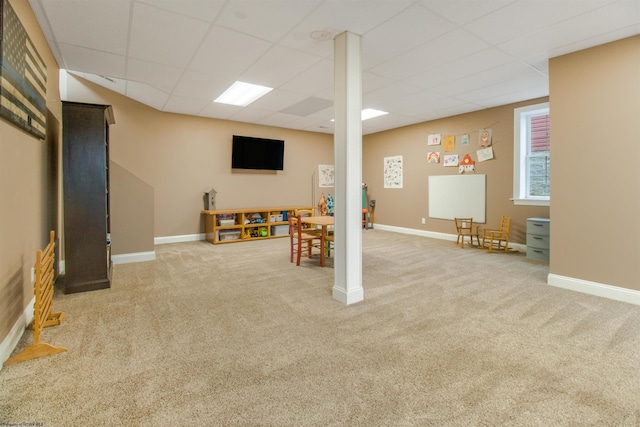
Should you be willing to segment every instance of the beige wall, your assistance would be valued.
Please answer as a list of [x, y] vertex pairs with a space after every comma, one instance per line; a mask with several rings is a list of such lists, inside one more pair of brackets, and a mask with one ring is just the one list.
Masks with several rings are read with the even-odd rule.
[[[113, 105], [116, 124], [110, 128], [111, 159], [127, 174], [149, 185], [154, 195], [154, 237], [191, 235], [204, 232], [204, 226], [199, 211], [203, 208], [202, 195], [211, 186], [217, 191], [217, 207], [221, 209], [305, 204], [314, 203], [321, 191], [330, 192], [334, 189], [316, 189], [313, 199], [312, 179], [319, 164], [333, 164], [333, 137], [328, 135], [160, 112], [75, 76], [70, 76], [67, 84], [68, 100]], [[428, 175], [457, 174], [457, 169], [426, 163], [426, 138], [429, 133], [454, 134], [469, 133], [472, 141], [469, 147], [457, 147], [456, 152], [462, 155], [469, 152], [476, 159], [478, 128], [492, 127], [495, 160], [476, 164], [476, 172], [487, 175], [487, 226], [497, 226], [501, 215], [513, 216], [513, 242], [525, 243], [526, 237], [526, 218], [534, 216], [549, 217], [549, 207], [514, 206], [510, 199], [512, 192], [513, 148], [513, 107], [548, 100], [544, 98], [449, 118], [363, 137], [363, 180], [369, 187], [369, 197], [377, 201], [375, 221], [380, 224], [447, 233], [454, 233], [452, 221], [428, 218], [427, 193], [427, 179]], [[230, 169], [231, 137], [234, 133], [251, 136], [285, 139], [285, 170], [281, 172], [236, 171]], [[112, 201], [112, 238], [114, 254], [128, 253], [125, 249], [137, 246], [133, 235], [121, 231], [131, 227], [131, 219], [118, 216], [118, 199]], [[382, 179], [383, 157], [400, 154], [404, 155], [404, 188], [400, 190], [384, 189]], [[131, 200], [136, 198], [124, 194], [132, 188], [113, 180], [112, 195], [120, 194]], [[153, 250], [151, 242], [137, 247], [136, 252]], [[427, 218], [425, 226], [421, 224], [421, 217]]]
[[551, 273], [640, 291], [640, 229], [635, 225], [640, 215], [640, 180], [636, 166], [640, 153], [640, 141], [638, 137], [638, 124], [640, 120], [640, 35], [630, 38], [549, 60], [550, 80], [552, 155], [551, 262]]
[[[314, 196], [313, 176], [317, 174], [318, 164], [333, 164], [333, 135], [254, 125], [237, 122], [166, 113], [151, 108], [75, 76], [70, 76], [67, 82], [67, 97], [69, 101], [88, 102], [112, 105], [116, 123], [110, 127], [110, 159], [129, 174], [152, 187], [154, 195], [154, 237], [192, 235], [204, 232], [204, 223], [200, 211], [204, 208], [203, 195], [211, 187], [217, 191], [217, 209], [309, 205], [320, 196], [318, 187]], [[284, 171], [244, 171], [231, 169], [231, 143], [233, 134], [285, 140]], [[131, 243], [117, 242], [132, 237], [121, 232], [122, 218], [117, 218], [115, 211], [112, 216], [112, 239], [114, 255]], [[113, 195], [129, 191], [116, 181], [112, 189]]]
[[154, 191], [152, 186], [128, 172], [115, 162], [110, 160], [109, 174], [110, 182], [111, 249], [113, 254], [136, 254], [154, 251]]
[[61, 110], [58, 86], [58, 67], [37, 23], [27, 0], [9, 0], [47, 67], [47, 106], [48, 110], [46, 140], [41, 140], [25, 132], [4, 119], [0, 118], [0, 237], [0, 314], [0, 344], [14, 326], [33, 297], [33, 286], [30, 272], [35, 260], [36, 251], [47, 245], [50, 230], [58, 231], [58, 190], [55, 177], [59, 174], [57, 166], [60, 136]]
[[[526, 243], [526, 218], [531, 217], [549, 217], [549, 207], [515, 205], [510, 199], [513, 193], [513, 111], [515, 107], [548, 101], [544, 98], [441, 119], [366, 136], [363, 142], [363, 180], [368, 186], [368, 197], [376, 200], [375, 222], [381, 224], [440, 233], [456, 234], [452, 220], [428, 218], [428, 176], [433, 175], [450, 175], [459, 173], [457, 167], [444, 167], [442, 162], [437, 164], [426, 164], [427, 151], [440, 151], [442, 160], [443, 146], [427, 146], [428, 134], [459, 135], [466, 133], [470, 134], [470, 144], [466, 148], [456, 144], [454, 153], [458, 154], [460, 159], [468, 153], [476, 163], [475, 174], [486, 174], [486, 223], [480, 227], [497, 228], [502, 215], [512, 216], [512, 242]], [[383, 157], [403, 155], [403, 189], [385, 189], [383, 181]], [[477, 163], [478, 129], [492, 128], [494, 159]], [[422, 218], [426, 218], [426, 224], [421, 223]]]

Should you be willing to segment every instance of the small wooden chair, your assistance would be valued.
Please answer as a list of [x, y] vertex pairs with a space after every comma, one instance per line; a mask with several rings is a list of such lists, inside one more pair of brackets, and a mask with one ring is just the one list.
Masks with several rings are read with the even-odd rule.
[[[310, 224], [302, 223], [301, 227], [302, 227], [303, 231], [309, 234], [314, 234], [320, 236], [321, 230]], [[294, 216], [300, 217], [315, 216], [315, 209], [299, 209], [294, 211]]]
[[323, 268], [324, 266], [324, 255], [321, 250], [324, 246], [324, 236], [321, 230], [311, 229], [310, 230], [303, 228], [303, 224], [300, 220], [300, 215], [289, 215], [290, 253], [290, 262], [294, 262], [294, 256], [296, 259], [296, 266], [300, 265], [302, 253], [305, 252], [308, 258], [312, 258], [314, 249], [317, 249], [320, 257], [320, 263]]
[[465, 237], [469, 237], [470, 241], [470, 245], [473, 246], [473, 237], [475, 236], [478, 247], [480, 246], [479, 233], [479, 226], [473, 224], [473, 218], [454, 218], [454, 220], [457, 232], [457, 238], [456, 245], [460, 244], [463, 249]]
[[482, 247], [488, 249], [490, 253], [494, 250], [503, 250], [508, 253], [509, 247], [508, 248], [511, 217], [502, 216], [499, 229], [484, 229], [483, 232]]
[[333, 227], [329, 228], [328, 228], [326, 233], [324, 237], [326, 248], [326, 256], [329, 257], [331, 256], [331, 251], [334, 247], [334, 231]]

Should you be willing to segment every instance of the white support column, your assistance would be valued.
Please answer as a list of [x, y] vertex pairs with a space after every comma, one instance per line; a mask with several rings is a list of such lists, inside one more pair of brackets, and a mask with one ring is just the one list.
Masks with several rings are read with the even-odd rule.
[[333, 298], [343, 303], [352, 304], [363, 300], [362, 273], [362, 208], [361, 195], [362, 173], [362, 126], [361, 121], [362, 99], [362, 49], [361, 36], [347, 32], [337, 35], [334, 41], [334, 111], [335, 121], [334, 144], [335, 180], [335, 253]]

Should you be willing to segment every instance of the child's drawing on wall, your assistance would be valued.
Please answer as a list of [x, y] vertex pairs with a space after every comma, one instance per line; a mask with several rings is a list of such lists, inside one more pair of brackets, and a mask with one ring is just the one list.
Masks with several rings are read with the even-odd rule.
[[443, 140], [443, 147], [445, 152], [453, 152], [455, 149], [455, 136], [445, 136]]
[[456, 154], [447, 154], [449, 155], [444, 155], [444, 165], [445, 167], [449, 167], [458, 166], [458, 155]]
[[402, 156], [395, 156], [391, 157], [384, 157], [384, 188], [403, 188]]
[[428, 145], [440, 145], [441, 143], [441, 134], [429, 134], [428, 137]]
[[459, 168], [459, 172], [460, 174], [467, 173], [474, 173], [475, 171], [475, 163], [467, 153], [460, 162]]
[[432, 151], [427, 153], [427, 163], [440, 163], [440, 154], [441, 153]]
[[334, 187], [334, 165], [319, 165], [319, 187]]
[[491, 145], [492, 143], [492, 129], [488, 128], [484, 128], [486, 129], [480, 129], [479, 132], [478, 145], [482, 147], [487, 147]]
[[477, 150], [477, 153], [478, 161], [481, 162], [488, 160], [493, 159], [493, 149], [492, 147], [488, 147], [486, 148]]

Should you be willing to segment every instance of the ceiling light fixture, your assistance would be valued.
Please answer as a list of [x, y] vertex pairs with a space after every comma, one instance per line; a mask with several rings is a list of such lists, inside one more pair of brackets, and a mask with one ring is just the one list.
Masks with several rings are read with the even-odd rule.
[[247, 106], [273, 89], [268, 87], [237, 81], [233, 85], [228, 88], [224, 93], [214, 100], [214, 102], [240, 106]]
[[[372, 109], [366, 109], [361, 111], [361, 119], [362, 121], [376, 117], [388, 114], [388, 112]], [[334, 122], [335, 120], [336, 119], [332, 119], [329, 121]]]
[[376, 117], [388, 114], [388, 112], [386, 112], [369, 108], [367, 109], [362, 110], [361, 115], [361, 119], [362, 121], [370, 119]]

